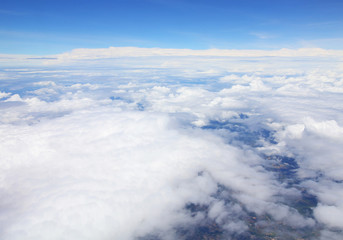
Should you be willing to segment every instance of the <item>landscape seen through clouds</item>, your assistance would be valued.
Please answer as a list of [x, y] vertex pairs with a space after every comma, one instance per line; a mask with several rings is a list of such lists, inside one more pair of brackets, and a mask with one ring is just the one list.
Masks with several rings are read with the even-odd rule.
[[[104, 57], [94, 55], [97, 51], [83, 49], [82, 58], [73, 53], [57, 55], [52, 59], [33, 59], [29, 57], [14, 59], [24, 67], [6, 66], [1, 71], [1, 181], [1, 235], [3, 239], [268, 239], [341, 239], [343, 226], [342, 178], [343, 174], [343, 124], [343, 86], [342, 53], [338, 51], [329, 52], [318, 49], [291, 51], [294, 56], [262, 56], [281, 52], [261, 52], [259, 56], [194, 56], [200, 52], [190, 52], [189, 56], [178, 56]], [[134, 49], [138, 52], [153, 51], [148, 49]], [[303, 56], [304, 52], [317, 57]], [[119, 49], [125, 54], [126, 48]]]

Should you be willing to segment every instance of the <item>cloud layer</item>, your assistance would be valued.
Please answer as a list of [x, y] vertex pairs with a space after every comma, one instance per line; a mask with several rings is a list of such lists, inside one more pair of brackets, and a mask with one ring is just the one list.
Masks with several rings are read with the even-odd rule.
[[[4, 239], [193, 239], [200, 234], [210, 234], [230, 239], [259, 235], [267, 237], [272, 235], [282, 239], [304, 238], [309, 239], [337, 239], [342, 237], [343, 225], [342, 180], [343, 173], [342, 156], [343, 122], [342, 105], [343, 79], [342, 64], [337, 60], [341, 53], [327, 50], [283, 50], [266, 53], [259, 51], [244, 52], [213, 50], [203, 51], [159, 49], [111, 48], [96, 50], [76, 50], [48, 60], [50, 65], [31, 65], [31, 59], [22, 66], [3, 66], [0, 73], [0, 153], [1, 159], [0, 236]], [[61, 65], [61, 58], [70, 65]]]

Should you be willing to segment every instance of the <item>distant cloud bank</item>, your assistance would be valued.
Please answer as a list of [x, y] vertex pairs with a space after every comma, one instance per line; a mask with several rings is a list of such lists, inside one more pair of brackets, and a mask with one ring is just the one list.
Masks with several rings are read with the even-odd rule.
[[105, 59], [125, 57], [339, 57], [343, 57], [343, 50], [332, 50], [317, 48], [311, 48], [289, 49], [285, 48], [278, 50], [242, 50], [214, 49], [202, 50], [180, 49], [149, 48], [127, 47], [108, 47], [110, 48], [87, 49], [85, 48], [75, 49], [71, 51], [55, 55], [43, 56], [18, 55], [4, 54], [0, 54], [0, 62], [4, 63], [13, 61], [30, 62], [30, 60], [42, 60], [43, 63], [54, 64], [63, 63], [71, 61], [84, 60], [90, 60]]
[[305, 48], [293, 50], [294, 49], [267, 50], [236, 50], [214, 49], [202, 50], [180, 49], [147, 48], [125, 47], [108, 47], [110, 48], [96, 49], [76, 49], [70, 52], [62, 54], [57, 56], [61, 58], [91, 59], [96, 58], [126, 57], [124, 56], [133, 57], [156, 56], [205, 56], [250, 57], [263, 57], [267, 56], [272, 57], [286, 57], [309, 56], [343, 56], [343, 50], [328, 50], [317, 48]]

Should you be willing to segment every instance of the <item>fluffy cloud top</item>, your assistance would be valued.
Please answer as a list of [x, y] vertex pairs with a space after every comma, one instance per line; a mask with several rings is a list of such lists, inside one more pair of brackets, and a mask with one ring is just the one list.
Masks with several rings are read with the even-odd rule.
[[[228, 238], [243, 237], [248, 238], [257, 233], [284, 239], [301, 238], [340, 239], [343, 229], [341, 217], [343, 213], [342, 195], [343, 155], [342, 144], [343, 130], [343, 74], [341, 66], [333, 60], [342, 55], [339, 51], [323, 50], [309, 50], [249, 51], [145, 49], [131, 48], [110, 48], [97, 50], [81, 49], [56, 56], [54, 65], [2, 67], [0, 84], [0, 192], [0, 237], [5, 239], [189, 239], [206, 233], [199, 231], [199, 226], [218, 236]], [[56, 60], [75, 61], [70, 65], [61, 67]], [[305, 61], [304, 56], [318, 56]], [[130, 60], [124, 57], [141, 57]]]

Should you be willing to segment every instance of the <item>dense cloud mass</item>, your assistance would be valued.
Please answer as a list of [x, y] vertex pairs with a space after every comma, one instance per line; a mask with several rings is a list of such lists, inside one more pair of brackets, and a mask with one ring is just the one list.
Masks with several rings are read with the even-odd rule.
[[176, 55], [169, 48], [168, 56], [152, 55], [130, 56], [102, 58], [73, 57], [64, 62], [59, 59], [21, 59], [20, 65], [3, 64], [0, 70], [0, 212], [0, 238], [8, 240], [44, 239], [206, 239], [273, 239], [341, 239], [343, 235], [343, 60], [340, 55], [310, 57], [285, 55], [239, 56]]

